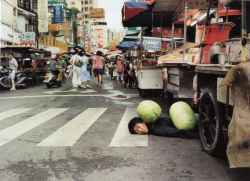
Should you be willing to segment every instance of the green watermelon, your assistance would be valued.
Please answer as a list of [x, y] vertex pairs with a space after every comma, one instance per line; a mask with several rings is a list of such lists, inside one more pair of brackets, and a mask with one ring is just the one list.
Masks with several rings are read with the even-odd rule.
[[160, 117], [162, 111], [160, 106], [156, 102], [149, 100], [148, 100], [141, 102], [137, 107], [137, 113], [140, 118], [146, 122], [149, 123], [153, 122]]

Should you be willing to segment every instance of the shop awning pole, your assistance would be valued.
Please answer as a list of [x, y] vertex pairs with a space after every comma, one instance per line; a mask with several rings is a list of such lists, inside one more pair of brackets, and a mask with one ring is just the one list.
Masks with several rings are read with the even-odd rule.
[[183, 54], [183, 61], [185, 61], [186, 48], [187, 40], [187, 21], [188, 7], [188, 0], [185, 0], [185, 7], [184, 22], [184, 39]]
[[242, 6], [241, 10], [242, 12], [242, 19], [241, 17], [242, 21], [242, 41], [241, 39], [242, 43], [242, 62], [246, 62], [247, 60], [247, 50], [246, 46], [247, 42], [247, 38], [246, 23], [246, 1], [244, 0], [242, 0], [241, 4]]
[[171, 52], [173, 52], [174, 48], [174, 35], [175, 25], [174, 20], [173, 18], [172, 26], [171, 39]]

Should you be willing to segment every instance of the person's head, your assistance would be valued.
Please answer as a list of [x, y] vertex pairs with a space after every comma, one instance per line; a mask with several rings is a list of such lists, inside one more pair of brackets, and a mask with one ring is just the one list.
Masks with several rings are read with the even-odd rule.
[[79, 52], [80, 57], [81, 56], [84, 56], [85, 55], [85, 51], [83, 50]]
[[56, 60], [57, 59], [57, 55], [55, 54], [51, 54], [51, 58], [52, 60]]
[[8, 52], [8, 58], [11, 59], [15, 56], [14, 55], [11, 51], [9, 54]]
[[137, 117], [134, 118], [129, 121], [128, 128], [130, 133], [133, 134], [140, 134], [138, 135], [148, 134], [149, 131], [147, 126], [143, 120]]
[[116, 60], [121, 60], [121, 56], [120, 55], [116, 55]]
[[102, 56], [102, 52], [101, 51], [97, 51], [96, 54], [98, 56]]

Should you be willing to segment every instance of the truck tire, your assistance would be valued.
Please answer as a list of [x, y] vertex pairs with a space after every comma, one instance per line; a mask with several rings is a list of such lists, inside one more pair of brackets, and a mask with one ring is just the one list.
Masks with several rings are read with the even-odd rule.
[[204, 151], [213, 156], [217, 157], [221, 157], [225, 156], [226, 150], [226, 143], [223, 132], [224, 118], [223, 113], [223, 109], [220, 109], [220, 107], [214, 95], [211, 90], [207, 89], [205, 89], [200, 99], [199, 104], [199, 112], [198, 125], [201, 144]]

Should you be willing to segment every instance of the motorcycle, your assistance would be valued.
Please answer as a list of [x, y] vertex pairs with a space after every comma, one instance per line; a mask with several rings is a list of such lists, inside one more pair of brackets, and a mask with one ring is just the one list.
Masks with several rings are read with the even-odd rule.
[[[5, 89], [9, 89], [12, 88], [12, 85], [10, 77], [11, 71], [12, 70], [6, 69], [1, 67], [0, 70], [0, 86]], [[26, 81], [27, 77], [26, 74], [25, 74], [21, 72], [17, 72], [15, 75], [15, 87], [18, 88], [26, 88], [27, 86], [26, 82], [27, 80]]]
[[54, 86], [61, 87], [62, 85], [62, 78], [61, 71], [58, 70], [58, 73], [52, 72], [48, 72], [45, 77], [45, 80], [43, 82], [46, 84], [47, 88], [50, 88]]

